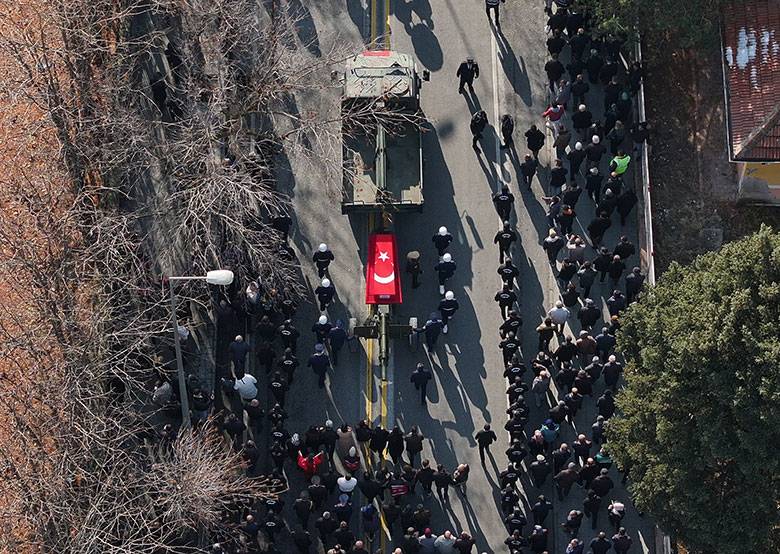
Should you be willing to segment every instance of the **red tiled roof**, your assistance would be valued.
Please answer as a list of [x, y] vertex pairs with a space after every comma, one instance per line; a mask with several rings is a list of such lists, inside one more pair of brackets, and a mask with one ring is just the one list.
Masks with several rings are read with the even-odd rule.
[[726, 87], [730, 150], [732, 159], [740, 161], [780, 161], [780, 3], [776, 0], [748, 0], [744, 2], [727, 3], [723, 10], [723, 52]]

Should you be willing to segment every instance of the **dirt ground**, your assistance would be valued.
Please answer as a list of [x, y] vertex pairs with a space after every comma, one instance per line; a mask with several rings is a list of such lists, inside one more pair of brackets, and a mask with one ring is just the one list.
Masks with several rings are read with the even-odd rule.
[[688, 263], [696, 256], [718, 246], [704, 229], [722, 228], [724, 243], [755, 231], [763, 222], [780, 229], [780, 207], [738, 206], [736, 202], [736, 167], [727, 160], [724, 95], [719, 43], [712, 45], [696, 52], [671, 49], [666, 44], [645, 45], [645, 82], [647, 117], [651, 126], [650, 175], [653, 206], [655, 263], [658, 276], [673, 261]]

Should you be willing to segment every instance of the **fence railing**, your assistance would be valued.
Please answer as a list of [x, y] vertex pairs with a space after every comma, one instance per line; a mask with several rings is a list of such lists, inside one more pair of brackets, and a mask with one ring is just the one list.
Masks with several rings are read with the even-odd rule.
[[[642, 190], [640, 197], [643, 214], [639, 219], [639, 236], [642, 253], [641, 260], [648, 284], [652, 286], [655, 282], [654, 250], [651, 191], [649, 167], [649, 146], [646, 140], [641, 150], [641, 170], [638, 175]], [[637, 114], [640, 122], [646, 120], [644, 78], [640, 83], [639, 91], [636, 98], [637, 102]], [[641, 40], [635, 42], [634, 56], [637, 61], [642, 62]]]

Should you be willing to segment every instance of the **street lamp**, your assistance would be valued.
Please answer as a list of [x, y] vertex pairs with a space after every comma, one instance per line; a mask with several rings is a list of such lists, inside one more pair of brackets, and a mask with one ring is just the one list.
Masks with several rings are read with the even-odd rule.
[[176, 296], [174, 290], [174, 281], [205, 280], [207, 283], [217, 285], [229, 285], [233, 282], [234, 276], [233, 272], [229, 270], [213, 270], [207, 272], [206, 276], [174, 276], [168, 277], [173, 329], [179, 386], [179, 391], [182, 419], [182, 429], [186, 429], [190, 423], [188, 398], [181, 351], [180, 338], [178, 328], [178, 322], [176, 314]]

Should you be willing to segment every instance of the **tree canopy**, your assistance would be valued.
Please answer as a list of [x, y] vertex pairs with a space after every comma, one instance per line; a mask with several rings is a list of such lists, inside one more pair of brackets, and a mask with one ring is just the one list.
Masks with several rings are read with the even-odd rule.
[[673, 37], [675, 42], [681, 46], [695, 46], [710, 40], [718, 40], [717, 28], [720, 18], [720, 5], [738, 0], [689, 0], [685, 3], [674, 0], [582, 0], [582, 4], [594, 11], [600, 32], [629, 33], [636, 29], [648, 39], [654, 41], [661, 37]]
[[618, 396], [619, 414], [608, 423], [610, 451], [621, 466], [630, 469], [632, 494], [638, 507], [655, 517], [663, 529], [674, 532], [691, 552], [727, 554], [777, 551], [770, 544], [780, 522], [778, 512], [780, 461], [777, 451], [780, 435], [780, 235], [764, 226], [756, 234], [724, 246], [720, 251], [700, 256], [687, 268], [674, 263], [654, 287], [626, 313], [619, 336], [619, 347], [626, 355], [626, 387]]

